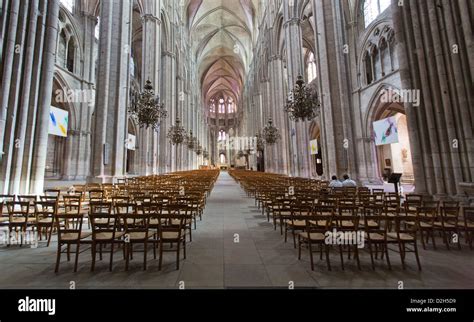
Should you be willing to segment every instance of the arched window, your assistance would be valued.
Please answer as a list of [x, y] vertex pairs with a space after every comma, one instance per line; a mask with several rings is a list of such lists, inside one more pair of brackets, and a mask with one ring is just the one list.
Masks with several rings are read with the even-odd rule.
[[381, 13], [382, 13], [390, 6], [391, 2], [391, 0], [365, 0], [363, 9], [364, 11], [364, 19], [366, 29]]
[[58, 48], [57, 59], [57, 64], [62, 67], [66, 67], [66, 54], [67, 42], [67, 38], [66, 34], [64, 30], [62, 30], [59, 36]]
[[216, 108], [214, 99], [211, 99], [210, 104], [210, 108], [209, 106], [210, 113], [214, 113], [216, 112]]
[[98, 17], [97, 19], [97, 23], [95, 29], [95, 38], [98, 40], [100, 36], [100, 18]]
[[219, 113], [224, 114], [225, 112], [225, 103], [224, 99], [220, 99], [219, 102]]
[[228, 103], [228, 113], [231, 114], [229, 113], [233, 113], [235, 112], [234, 108], [234, 104], [232, 98], [229, 98]]
[[218, 141], [225, 141], [226, 139], [226, 132], [223, 130], [222, 129], [219, 133], [218, 137]]
[[315, 58], [313, 53], [311, 52], [309, 53], [307, 64], [307, 73], [308, 83], [310, 83], [315, 79], [317, 78], [317, 70]]
[[67, 66], [66, 66], [69, 72], [74, 72], [74, 68], [75, 52], [75, 44], [73, 38], [70, 38], [69, 42], [68, 42], [67, 61], [66, 60]]
[[371, 55], [367, 52], [365, 56], [364, 60], [366, 75], [366, 81], [367, 85], [371, 84], [374, 80], [372, 62]]
[[62, 0], [60, 1], [63, 6], [70, 12], [72, 13], [73, 12], [74, 4], [74, 0]]

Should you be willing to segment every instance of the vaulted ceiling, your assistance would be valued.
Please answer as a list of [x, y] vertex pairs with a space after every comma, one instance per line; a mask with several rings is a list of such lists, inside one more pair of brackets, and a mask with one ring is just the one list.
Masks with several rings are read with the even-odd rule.
[[226, 97], [232, 97], [235, 102], [239, 102], [241, 92], [244, 85], [244, 80], [250, 63], [252, 59], [252, 52], [256, 26], [256, 0], [190, 0], [187, 7], [188, 25], [190, 32], [193, 50], [198, 66], [198, 74], [201, 80], [203, 100], [207, 105], [211, 98]]

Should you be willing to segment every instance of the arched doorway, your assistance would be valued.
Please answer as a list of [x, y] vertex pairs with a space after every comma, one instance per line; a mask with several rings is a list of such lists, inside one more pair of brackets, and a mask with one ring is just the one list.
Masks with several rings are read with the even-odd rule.
[[311, 152], [312, 167], [314, 170], [313, 175], [321, 177], [324, 175], [323, 160], [322, 154], [323, 156], [321, 141], [321, 132], [319, 124], [315, 121], [313, 121], [310, 126], [309, 129], [310, 146]]
[[137, 173], [136, 165], [136, 161], [137, 139], [137, 127], [135, 123], [129, 118], [128, 123], [128, 132], [126, 148], [126, 154], [127, 152], [126, 161], [126, 173], [132, 175]]
[[45, 172], [45, 179], [68, 179], [68, 168], [70, 160], [71, 140], [73, 133], [73, 118], [70, 100], [74, 92], [67, 87], [58, 77], [55, 77], [53, 83], [53, 92], [50, 113], [50, 121], [47, 152]]
[[374, 163], [377, 176], [387, 182], [392, 173], [402, 173], [401, 181], [405, 184], [415, 184], [414, 177], [412, 157], [409, 134], [406, 115], [403, 103], [393, 102], [397, 100], [387, 100], [387, 97], [393, 97], [397, 95], [396, 90], [383, 88], [378, 94], [372, 109], [372, 113], [367, 125], [371, 134], [372, 147], [374, 156]]

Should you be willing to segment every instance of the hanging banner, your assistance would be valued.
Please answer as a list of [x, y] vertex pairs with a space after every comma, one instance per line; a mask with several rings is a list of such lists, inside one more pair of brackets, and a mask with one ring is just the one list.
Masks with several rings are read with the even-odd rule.
[[128, 134], [127, 147], [128, 151], [129, 150], [135, 151], [136, 149], [136, 136], [131, 134]]
[[50, 134], [56, 136], [65, 137], [69, 136], [68, 135], [68, 123], [69, 121], [68, 112], [64, 110], [52, 106], [51, 105], [50, 110], [49, 135]]
[[390, 117], [373, 123], [374, 128], [375, 142], [377, 146], [386, 145], [397, 143], [399, 143], [399, 139], [396, 118], [394, 117]]
[[317, 155], [319, 153], [318, 146], [318, 140], [314, 140], [310, 141], [310, 151], [311, 155]]

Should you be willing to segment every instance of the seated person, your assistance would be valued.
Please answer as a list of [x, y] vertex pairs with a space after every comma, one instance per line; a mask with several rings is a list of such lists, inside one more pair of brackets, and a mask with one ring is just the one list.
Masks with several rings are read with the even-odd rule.
[[337, 176], [332, 176], [332, 179], [330, 183], [329, 182], [329, 187], [332, 188], [339, 188], [343, 187], [343, 186], [342, 182], [338, 180]]
[[351, 178], [347, 175], [345, 175], [343, 176], [344, 180], [342, 184], [344, 188], [345, 187], [357, 187], [357, 183], [354, 180], [350, 179]]

